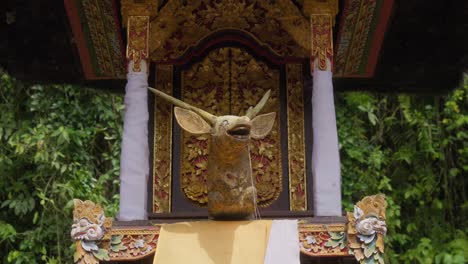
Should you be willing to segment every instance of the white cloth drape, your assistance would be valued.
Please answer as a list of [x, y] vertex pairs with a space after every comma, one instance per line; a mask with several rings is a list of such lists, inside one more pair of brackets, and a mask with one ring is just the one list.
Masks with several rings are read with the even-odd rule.
[[313, 147], [312, 162], [314, 197], [314, 216], [342, 216], [341, 205], [341, 181], [339, 151], [334, 101], [332, 78], [332, 73], [330, 70], [322, 71], [316, 68], [313, 73], [312, 115], [313, 117]]
[[298, 234], [298, 225], [297, 220], [273, 220], [271, 225], [270, 234], [266, 251], [265, 255], [264, 264], [300, 264], [300, 252]]
[[125, 99], [125, 112], [121, 155], [120, 186], [120, 210], [118, 220], [122, 221], [139, 220], [143, 220], [147, 218], [147, 212], [146, 208], [147, 200], [147, 185], [149, 170], [148, 124], [149, 112], [148, 114], [147, 99], [148, 84], [147, 77], [147, 69], [145, 61], [141, 63], [141, 72], [133, 72], [133, 61], [128, 66], [129, 70], [127, 77], [127, 81]]

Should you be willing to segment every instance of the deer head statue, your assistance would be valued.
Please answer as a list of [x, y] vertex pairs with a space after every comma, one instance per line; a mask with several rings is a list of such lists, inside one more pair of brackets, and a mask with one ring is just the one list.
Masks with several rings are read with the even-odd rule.
[[250, 138], [260, 139], [266, 136], [272, 129], [276, 116], [274, 112], [266, 114], [258, 115], [269, 99], [270, 91], [267, 91], [255, 107], [250, 107], [244, 116], [227, 115], [223, 116], [216, 116], [152, 88], [148, 88], [154, 93], [176, 106], [174, 112], [177, 122], [186, 131], [194, 135], [211, 134], [210, 153], [207, 168], [208, 209], [209, 215], [215, 219], [242, 219], [250, 217], [256, 208], [256, 192], [253, 182], [249, 146]]

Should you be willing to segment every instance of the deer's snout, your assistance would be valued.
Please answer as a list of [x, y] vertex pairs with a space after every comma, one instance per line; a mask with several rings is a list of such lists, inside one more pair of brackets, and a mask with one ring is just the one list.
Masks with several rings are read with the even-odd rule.
[[251, 127], [250, 124], [239, 124], [235, 126], [227, 131], [227, 134], [237, 139], [248, 139], [250, 135], [250, 131]]

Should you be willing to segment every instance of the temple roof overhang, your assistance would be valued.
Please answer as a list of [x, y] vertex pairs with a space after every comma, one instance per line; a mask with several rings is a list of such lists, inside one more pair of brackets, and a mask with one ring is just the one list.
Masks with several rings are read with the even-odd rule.
[[[335, 88], [339, 90], [360, 90], [396, 92], [442, 93], [457, 86], [464, 70], [468, 69], [468, 3], [463, 1], [442, 1], [344, 0], [338, 2], [339, 11], [335, 19], [334, 34], [334, 74]], [[7, 0], [5, 7], [0, 12], [0, 31], [7, 35], [0, 40], [0, 66], [18, 78], [30, 82], [83, 84], [93, 87], [123, 91], [125, 80], [125, 58], [126, 32], [121, 10], [127, 1], [40, 0], [36, 1], [19, 1]], [[150, 59], [158, 63], [182, 64], [205, 49], [225, 43], [254, 46], [279, 62], [307, 60], [310, 55], [310, 28], [304, 1], [277, 0], [239, 1], [196, 1], [168, 0], [164, 1], [154, 1], [154, 14], [151, 18], [150, 37]]]

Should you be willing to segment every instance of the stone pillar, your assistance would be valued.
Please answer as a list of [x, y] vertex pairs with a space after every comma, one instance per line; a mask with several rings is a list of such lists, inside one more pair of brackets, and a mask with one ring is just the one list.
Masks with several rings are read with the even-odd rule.
[[148, 124], [149, 114], [147, 105], [148, 95], [148, 91], [149, 37], [150, 16], [155, 9], [153, 3], [158, 1], [143, 1], [121, 0], [123, 21], [127, 28], [127, 46], [126, 57], [128, 61], [128, 69], [125, 99], [125, 112], [121, 155], [120, 188], [120, 202], [118, 219], [122, 221], [139, 220], [147, 219], [147, 212], [149, 165]]
[[333, 51], [333, 36], [332, 31], [334, 18], [338, 10], [338, 2], [334, 0], [315, 0], [304, 2], [304, 11], [310, 16], [311, 34], [311, 73], [313, 77], [312, 109], [313, 123], [313, 150], [312, 159], [314, 206], [314, 216], [342, 216], [341, 201], [341, 181], [337, 131], [334, 102], [332, 75]]

